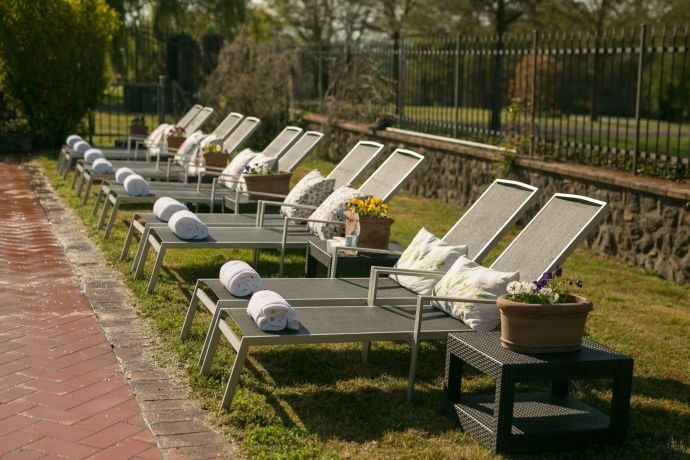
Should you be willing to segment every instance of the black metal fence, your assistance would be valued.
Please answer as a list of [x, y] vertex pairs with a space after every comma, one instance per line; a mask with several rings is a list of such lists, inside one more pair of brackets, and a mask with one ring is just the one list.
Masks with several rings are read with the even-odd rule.
[[687, 29], [653, 29], [643, 26], [632, 30], [608, 31], [599, 35], [576, 33], [541, 33], [495, 37], [462, 37], [414, 38], [393, 42], [366, 43], [358, 46], [311, 46], [298, 50], [294, 93], [297, 106], [305, 110], [346, 112], [364, 119], [388, 118], [397, 127], [435, 134], [510, 145], [524, 154], [610, 167], [683, 181], [689, 179], [690, 135], [690, 70]]

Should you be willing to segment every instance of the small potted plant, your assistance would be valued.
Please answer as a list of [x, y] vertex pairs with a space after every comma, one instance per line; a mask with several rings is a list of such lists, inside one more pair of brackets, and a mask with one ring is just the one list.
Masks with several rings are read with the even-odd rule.
[[222, 146], [218, 143], [214, 142], [210, 142], [205, 145], [203, 152], [203, 160], [206, 168], [219, 169], [225, 168], [229, 162], [230, 156], [229, 152], [223, 150]]
[[148, 136], [148, 128], [145, 123], [144, 115], [140, 115], [133, 118], [130, 123], [130, 134], [138, 136]]
[[290, 190], [289, 185], [291, 176], [291, 172], [275, 171], [269, 164], [265, 163], [258, 166], [246, 165], [243, 173], [243, 177], [246, 184], [247, 193], [250, 200], [273, 199], [274, 201], [277, 197], [272, 198], [268, 195], [260, 195], [260, 193], [286, 196]]
[[354, 198], [347, 202], [348, 210], [343, 213], [345, 217], [346, 235], [353, 235], [358, 234], [358, 246], [363, 248], [382, 249], [388, 249], [391, 227], [394, 222], [392, 218], [388, 217], [389, 205], [383, 202], [382, 198], [372, 197]]
[[184, 142], [186, 138], [186, 132], [184, 128], [179, 126], [172, 126], [168, 131], [166, 136], [168, 148], [172, 150], [178, 150]]
[[582, 288], [582, 282], [578, 280], [563, 279], [561, 267], [556, 267], [553, 272], [547, 272], [536, 282], [510, 282], [507, 287], [507, 294], [498, 297], [497, 302], [501, 318], [501, 342], [503, 347], [522, 353], [545, 353], [572, 352], [580, 349], [586, 320], [589, 313], [593, 308], [591, 301], [570, 292], [574, 288]]

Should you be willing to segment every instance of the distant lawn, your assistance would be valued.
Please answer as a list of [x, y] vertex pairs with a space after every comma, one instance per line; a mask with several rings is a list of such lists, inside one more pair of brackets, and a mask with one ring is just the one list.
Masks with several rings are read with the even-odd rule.
[[[223, 342], [209, 378], [198, 375], [196, 364], [210, 315], [199, 314], [188, 341], [180, 342], [178, 336], [191, 291], [197, 278], [216, 277], [221, 264], [232, 258], [252, 259], [250, 250], [169, 251], [155, 296], [145, 295], [147, 280], [131, 281], [130, 260], [121, 263], [118, 259], [126, 228], [119, 220], [108, 242], [95, 229], [90, 206], [80, 207], [67, 183], [56, 176], [53, 154], [37, 158], [61, 196], [65, 198], [84, 222], [91, 236], [102, 248], [109, 263], [118, 269], [139, 300], [137, 308], [140, 315], [153, 320], [162, 345], [157, 357], [182, 371], [195, 395], [213, 412], [213, 422], [229, 437], [239, 442], [248, 458], [349, 458], [378, 459], [497, 458], [458, 428], [442, 409], [445, 344], [428, 342], [422, 346], [416, 398], [411, 404], [405, 398], [410, 346], [402, 343], [375, 343], [367, 365], [361, 364], [358, 344], [270, 347], [251, 352], [230, 414], [218, 409], [234, 352]], [[623, 458], [627, 459], [687, 458], [690, 453], [690, 287], [673, 284], [616, 260], [595, 255], [585, 249], [578, 249], [563, 267], [569, 276], [585, 279], [584, 294], [596, 304], [587, 324], [587, 336], [635, 359], [631, 422], [626, 446], [594, 446], [578, 452], [529, 456], [523, 458]], [[462, 215], [460, 207], [402, 192], [392, 202], [393, 238], [407, 244], [422, 225], [441, 236]], [[595, 406], [607, 408], [610, 395], [607, 382], [581, 382], [579, 395]], [[259, 268], [263, 276], [277, 276], [278, 255], [264, 250]], [[463, 389], [469, 391], [491, 389], [490, 380], [470, 371]], [[295, 277], [303, 276], [303, 256], [292, 252], [287, 259], [287, 275]], [[325, 171], [332, 165], [312, 158], [299, 170], [299, 175], [316, 166]], [[490, 255], [491, 259], [508, 243], [514, 232]], [[129, 218], [128, 212], [121, 210], [120, 217]]]

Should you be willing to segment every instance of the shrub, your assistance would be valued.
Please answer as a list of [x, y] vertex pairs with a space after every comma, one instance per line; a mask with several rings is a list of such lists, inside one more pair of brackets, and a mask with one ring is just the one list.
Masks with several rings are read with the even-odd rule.
[[3, 85], [8, 94], [17, 104], [26, 119], [37, 142], [46, 145], [56, 145], [70, 132], [74, 131], [89, 110], [94, 108], [106, 84], [104, 68], [106, 49], [118, 25], [117, 14], [102, 0], [0, 0], [0, 60], [4, 69]]
[[259, 132], [252, 137], [253, 146], [262, 147], [289, 123], [289, 104], [291, 92], [291, 84], [292, 52], [281, 48], [274, 44], [255, 44], [245, 37], [241, 36], [225, 45], [220, 52], [217, 67], [207, 79], [206, 83], [200, 94], [203, 103], [216, 108], [216, 113], [223, 117], [230, 111], [240, 112], [247, 116], [255, 116], [261, 119], [262, 124]]

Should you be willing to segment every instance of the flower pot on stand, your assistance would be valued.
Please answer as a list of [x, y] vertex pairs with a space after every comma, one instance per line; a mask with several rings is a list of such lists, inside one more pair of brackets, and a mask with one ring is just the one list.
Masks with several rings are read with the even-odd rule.
[[287, 195], [290, 189], [289, 184], [292, 173], [262, 174], [249, 174], [245, 173], [243, 177], [245, 181], [249, 200], [255, 201], [269, 199], [276, 200], [277, 198], [272, 198], [266, 195], [255, 195], [251, 192], [260, 193], [280, 195]]
[[227, 165], [230, 159], [230, 154], [226, 153], [207, 153], [203, 154], [203, 158], [204, 164], [206, 168], [215, 169], [224, 169]]
[[393, 218], [385, 217], [377, 217], [379, 218], [361, 216], [357, 213], [352, 211], [344, 211], [345, 221], [345, 235], [352, 235], [358, 234], [358, 247], [376, 249], [387, 249], [389, 244], [391, 227], [394, 222]]
[[501, 318], [501, 343], [503, 347], [521, 353], [547, 353], [572, 352], [580, 349], [586, 320], [589, 313], [593, 308], [591, 301], [579, 296], [571, 296], [570, 302], [551, 304], [532, 304], [516, 302], [508, 299], [504, 296], [500, 296], [497, 300]]
[[145, 125], [130, 125], [130, 133], [131, 135], [142, 136], [147, 136], [148, 134], [148, 127]]
[[186, 139], [186, 137], [168, 137], [167, 140], [167, 146], [169, 150], [175, 150], [175, 151], [179, 149]]

